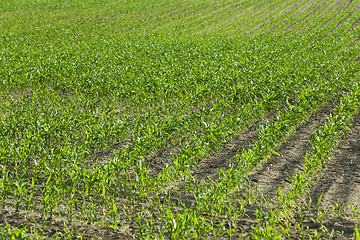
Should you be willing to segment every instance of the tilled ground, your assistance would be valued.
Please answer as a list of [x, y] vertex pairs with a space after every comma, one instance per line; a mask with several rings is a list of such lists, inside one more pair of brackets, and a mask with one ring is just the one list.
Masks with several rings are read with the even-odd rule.
[[336, 204], [342, 207], [344, 213], [351, 215], [353, 214], [352, 210], [347, 205], [351, 205], [356, 208], [360, 209], [360, 115], [357, 115], [353, 120], [353, 124], [349, 133], [340, 144], [331, 158], [325, 162], [323, 171], [322, 171], [311, 192], [311, 196], [313, 199], [317, 199], [322, 196], [321, 206], [326, 209], [331, 210]]
[[[360, 225], [360, 220], [351, 216], [358, 214], [360, 210], [360, 114], [353, 119], [351, 129], [341, 142], [330, 159], [324, 162], [322, 171], [314, 178], [315, 182], [309, 191], [308, 201], [314, 210], [302, 224], [305, 229], [320, 231], [323, 226], [327, 227], [330, 236], [331, 231], [335, 231], [334, 238], [340, 239], [353, 237], [355, 225]], [[276, 150], [280, 156], [274, 155], [266, 162], [261, 163], [249, 175], [250, 184], [255, 185], [260, 194], [268, 198], [275, 198], [280, 186], [285, 194], [291, 186], [288, 175], [294, 175], [304, 167], [304, 157], [311, 149], [308, 143], [318, 123], [323, 123], [331, 112], [332, 106], [326, 105], [311, 116], [308, 121], [299, 126], [296, 133], [292, 136]], [[0, 208], [0, 223], [3, 227], [7, 223], [14, 227], [23, 228], [26, 218], [32, 219], [29, 224], [44, 230], [43, 234], [46, 239], [53, 239], [57, 233], [65, 233], [64, 229], [72, 230], [76, 233], [83, 233], [83, 239], [99, 238], [106, 239], [135, 239], [138, 229], [133, 221], [128, 221], [116, 230], [101, 224], [91, 225], [75, 221], [67, 226], [64, 225], [66, 210], [60, 211], [63, 217], [44, 221], [40, 216], [40, 206], [38, 206], [26, 217], [23, 210], [17, 211], [10, 207]], [[230, 159], [232, 164], [236, 164], [234, 156], [250, 145], [256, 138], [256, 128], [255, 125], [242, 133], [234, 136], [232, 140], [212, 155], [205, 157], [193, 171], [193, 174], [197, 175], [200, 180], [206, 176], [216, 181], [220, 169], [228, 169]], [[166, 163], [171, 164], [170, 156], [178, 154], [176, 146], [163, 149], [151, 159], [150, 174], [155, 176]], [[245, 236], [247, 232], [255, 222], [254, 216], [250, 216], [256, 212], [256, 206], [250, 204], [246, 205], [248, 218], [244, 217], [239, 219], [237, 223], [241, 227], [243, 232], [234, 233], [234, 237]], [[124, 141], [113, 148], [103, 152], [95, 154], [99, 164], [107, 162], [113, 155], [113, 151], [131, 145], [130, 141]], [[319, 5], [301, 19], [287, 27], [286, 30], [290, 30], [303, 20], [316, 12], [323, 5]], [[300, 14], [314, 5], [316, 1], [310, 1], [294, 14]], [[316, 219], [320, 213], [328, 211], [322, 225], [312, 219]], [[222, 23], [232, 20], [246, 13], [250, 7], [234, 15], [228, 19], [224, 19]], [[193, 196], [183, 195], [181, 200], [190, 203], [194, 200]], [[302, 238], [298, 230], [290, 231], [290, 235], [296, 238]], [[338, 13], [344, 11], [352, 1], [347, 1]], [[176, 21], [165, 24], [159, 28], [166, 28], [177, 23]], [[360, 24], [359, 18], [350, 28], [354, 28]], [[212, 9], [205, 9], [197, 15], [208, 13]], [[287, 12], [297, 4], [293, 4], [283, 11]], [[140, 210], [144, 205], [137, 203], [135, 207]], [[339, 27], [351, 14], [341, 21], [335, 28]], [[256, 31], [261, 25], [253, 27], [252, 31]], [[301, 208], [307, 208], [302, 203], [298, 203]], [[335, 1], [331, 9], [341, 1]], [[217, 12], [216, 11], [209, 13], [209, 17]], [[357, 11], [360, 6], [360, 1], [356, 6]], [[196, 14], [184, 18], [186, 19], [196, 16]], [[122, 203], [126, 204], [126, 199], [121, 199]], [[279, 23], [270, 30], [275, 30]], [[273, 116], [266, 116], [270, 121]], [[231, 227], [229, 223], [225, 228]], [[264, 16], [272, 12], [268, 11]], [[359, 41], [358, 39], [350, 47]]]

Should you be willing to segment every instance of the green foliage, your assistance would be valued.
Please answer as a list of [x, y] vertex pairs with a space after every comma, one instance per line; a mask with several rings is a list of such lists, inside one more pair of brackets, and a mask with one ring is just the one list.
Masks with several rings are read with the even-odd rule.
[[[326, 1], [320, 11], [315, 11], [322, 1], [303, 1], [291, 9], [298, 1], [232, 1], [161, 0], [131, 1], [96, 0], [78, 1], [63, 0], [11, 1], [0, 0], [0, 179], [0, 206], [25, 215], [38, 214], [38, 223], [25, 217], [23, 226], [0, 225], [0, 237], [11, 239], [41, 239], [55, 219], [61, 219], [63, 227], [56, 229], [57, 237], [69, 239], [83, 235], [72, 225], [106, 226], [121, 232], [129, 223], [134, 227], [134, 237], [144, 239], [202, 239], [241, 236], [252, 239], [279, 239], [288, 237], [293, 227], [294, 214], [300, 212], [302, 223], [307, 213], [295, 201], [306, 192], [341, 139], [350, 129], [350, 121], [359, 108], [359, 65], [353, 61], [358, 55], [359, 28], [355, 26], [359, 15], [354, 0], [339, 14], [344, 2], [327, 11], [335, 1]], [[306, 153], [304, 169], [288, 179], [292, 190], [284, 194], [279, 186], [275, 205], [261, 195], [248, 178], [251, 171], [278, 153], [277, 149], [318, 109], [330, 101], [335, 102], [334, 114], [308, 138], [313, 151]], [[195, 174], [205, 158], [218, 151], [236, 135], [251, 127], [256, 129], [255, 139], [231, 158], [237, 163], [220, 170], [217, 180]], [[240, 219], [251, 218], [253, 225], [245, 233]], [[157, 166], [154, 158], [165, 156]], [[312, 235], [321, 236], [326, 227]], [[324, 215], [315, 218], [322, 224]]]

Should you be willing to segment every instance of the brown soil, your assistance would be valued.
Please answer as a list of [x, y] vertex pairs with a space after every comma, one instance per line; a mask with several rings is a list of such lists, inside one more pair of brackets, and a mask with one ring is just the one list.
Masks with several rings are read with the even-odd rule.
[[342, 6], [336, 14], [335, 14], [330, 18], [323, 23], [322, 26], [324, 26], [330, 22], [335, 18], [335, 16], [340, 14], [344, 11], [343, 10], [347, 9], [352, 2], [354, 0], [350, 0]]
[[177, 9], [173, 11], [171, 11], [166, 14], [161, 16], [161, 18], [165, 18], [172, 15], [177, 14], [178, 12], [186, 10], [192, 7], [192, 5], [188, 5], [190, 6], [187, 6], [181, 9]]
[[[133, 236], [132, 229], [127, 225], [120, 227], [116, 230], [110, 227], [106, 227], [100, 224], [92, 225], [84, 223], [81, 223], [75, 220], [71, 224], [67, 224], [68, 232], [73, 232], [75, 236], [80, 233], [84, 233], [82, 239], [135, 239]], [[54, 218], [50, 220], [46, 220], [46, 227], [45, 227], [43, 218], [41, 218], [38, 212], [35, 212], [31, 214], [26, 213], [28, 221], [28, 230], [32, 227], [36, 228], [40, 228], [36, 230], [42, 229], [42, 234], [45, 240], [49, 240], [54, 239], [58, 233], [65, 234], [64, 228], [65, 228], [63, 220], [64, 218]], [[2, 226], [6, 223], [10, 224], [13, 227], [21, 228], [24, 224], [26, 222], [25, 217], [25, 211], [19, 211], [17, 212], [12, 209], [4, 208], [6, 209], [0, 209], [0, 223]], [[28, 235], [32, 235], [32, 232], [29, 231], [25, 233]], [[65, 210], [63, 213], [61, 214], [66, 214]]]
[[301, 22], [302, 22], [310, 16], [315, 13], [326, 4], [327, 1], [323, 1], [322, 3], [317, 6], [309, 13], [289, 26], [286, 29], [285, 27], [285, 31], [289, 31], [293, 29], [295, 26]]
[[[305, 11], [305, 10], [309, 8], [314, 4], [315, 4], [316, 0], [311, 0], [313, 1], [310, 1], [303, 6], [297, 11], [293, 14], [290, 16], [292, 17], [298, 14], [300, 14]], [[272, 31], [273, 31], [278, 28], [278, 26], [287, 21], [287, 19], [284, 20], [277, 24], [269, 30]], [[295, 7], [298, 5], [294, 6]]]
[[[334, 154], [331, 161], [326, 161], [324, 169], [311, 192], [311, 197], [315, 202], [322, 193], [322, 207], [332, 209], [334, 201], [344, 206], [344, 213], [351, 214], [351, 210], [344, 205], [349, 203], [355, 207], [360, 207], [360, 148], [358, 142], [360, 138], [360, 114], [355, 119], [351, 130]], [[275, 155], [252, 172], [250, 178], [252, 183], [258, 184], [258, 190], [268, 198], [275, 195], [279, 186], [283, 187], [283, 192], [287, 191], [288, 179], [288, 174], [292, 175], [302, 168], [304, 156], [311, 149], [307, 143], [318, 122], [324, 122], [331, 111], [331, 105], [328, 104], [320, 109], [309, 118], [307, 122], [299, 126], [294, 136], [290, 137], [277, 151], [281, 156]], [[206, 159], [194, 170], [194, 174], [202, 178], [206, 175], [216, 180], [220, 168], [226, 169], [231, 159], [244, 148], [246, 149], [255, 138], [256, 132], [256, 127], [262, 120], [241, 134], [236, 136], [219, 151]], [[102, 225], [90, 225], [75, 221], [67, 226], [74, 231], [85, 233], [83, 239], [90, 239], [94, 237], [106, 239], [134, 239], [134, 232], [137, 228], [134, 224], [127, 221], [116, 230]], [[343, 215], [339, 218], [325, 220], [324, 225], [331, 230], [342, 231], [344, 236], [349, 237], [353, 234], [354, 226], [354, 221]], [[20, 227], [24, 222], [24, 211], [15, 212], [14, 209], [5, 208], [0, 210], [0, 224], [7, 222], [14, 227]], [[246, 232], [256, 223], [251, 215], [256, 211], [256, 206], [252, 205], [245, 206], [250, 217], [238, 219], [237, 224], [242, 226], [244, 233], [238, 232], [233, 236], [246, 236]], [[63, 232], [64, 227], [63, 219], [55, 218], [47, 221], [48, 228], [44, 232], [45, 239], [51, 239], [55, 237], [56, 232]], [[157, 154], [152, 161], [154, 165], [163, 166], [164, 162], [169, 161], [170, 155], [174, 153], [174, 149], [170, 147], [164, 149]], [[32, 220], [31, 225], [43, 228], [42, 224], [43, 220], [39, 215], [39, 210], [27, 216]], [[106, 161], [112, 154], [113, 149], [96, 154], [100, 162]], [[320, 229], [318, 222], [306, 221], [302, 224], [310, 229]], [[194, 200], [192, 196], [182, 195], [180, 199], [190, 203]], [[113, 147], [119, 148], [131, 143], [125, 142]], [[299, 237], [299, 232], [294, 231], [289, 234]], [[271, 119], [277, 114], [271, 113], [266, 119]], [[66, 210], [60, 210], [62, 216], [66, 216]], [[138, 208], [142, 207], [140, 202]], [[127, 200], [122, 200], [125, 204]]]
[[[265, 6], [263, 7], [251, 12], [250, 14], [245, 17], [245, 19], [248, 18], [250, 18], [254, 16], [260, 12], [267, 7], [269, 6]], [[237, 22], [233, 23], [227, 26], [226, 28], [228, 28], [235, 24], [237, 24], [235, 23]], [[245, 25], [240, 26], [242, 27], [240, 27], [236, 29], [240, 29]], [[243, 19], [242, 17], [241, 19]]]
[[357, 115], [353, 120], [353, 125], [349, 133], [340, 144], [331, 158], [324, 164], [323, 169], [314, 187], [311, 192], [311, 197], [316, 201], [322, 194], [321, 205], [323, 208], [331, 210], [332, 207], [335, 206], [334, 202], [343, 206], [343, 212], [350, 215], [352, 214], [351, 209], [346, 205], [349, 204], [359, 209], [360, 209], [360, 115]]
[[2, 13], [2, 15], [0, 17], [1, 18], [8, 16], [12, 14], [12, 12], [6, 12]]
[[93, 153], [90, 157], [91, 161], [87, 163], [90, 165], [93, 164], [102, 164], [107, 162], [114, 156], [114, 152], [117, 153], [122, 149], [127, 148], [132, 145], [132, 142], [129, 140], [124, 140], [124, 141], [114, 144], [111, 148], [107, 148], [102, 151], [99, 151], [94, 154]]
[[165, 165], [166, 164], [172, 164], [171, 157], [172, 156], [176, 157], [175, 156], [179, 154], [180, 152], [178, 148], [180, 146], [173, 146], [169, 147], [166, 147], [160, 150], [153, 156], [151, 156], [147, 162], [147, 166], [149, 170], [149, 174], [150, 176], [154, 176], [158, 174]]
[[[254, 7], [251, 7], [253, 6], [249, 7], [239, 12], [230, 18], [226, 19], [221, 23], [223, 23], [231, 21], [236, 18], [240, 17], [241, 16], [247, 12]], [[229, 25], [224, 28], [229, 28], [232, 24]]]
[[298, 171], [302, 169], [304, 165], [304, 159], [306, 152], [310, 152], [311, 148], [308, 143], [311, 135], [316, 129], [316, 123], [323, 122], [326, 120], [326, 115], [331, 114], [331, 106], [327, 104], [309, 117], [308, 121], [297, 129], [295, 135], [290, 137], [277, 151], [281, 156], [278, 156], [274, 154], [267, 162], [260, 166], [251, 173], [250, 179], [254, 184], [258, 184], [258, 190], [264, 194], [264, 196], [273, 196], [277, 194], [278, 187], [281, 186], [284, 194], [288, 190], [289, 176], [295, 175]]
[[[165, 24], [161, 26], [160, 26], [154, 30], [154, 32], [158, 31], [162, 29], [164, 29], [168, 27], [176, 24], [180, 22], [185, 21], [195, 16], [197, 16], [207, 12], [213, 9], [214, 8], [209, 8], [202, 10], [202, 11], [191, 14], [183, 19], [172, 22], [168, 22]], [[177, 19], [176, 16], [175, 19]]]
[[[251, 11], [250, 14], [240, 18], [239, 20], [253, 17], [254, 16], [269, 6], [267, 5], [260, 8], [256, 9], [257, 7], [258, 6], [253, 6], [246, 9], [240, 12], [234, 16], [227, 20], [225, 21], [230, 21], [242, 15], [247, 12], [248, 12], [249, 9], [253, 9], [254, 11]], [[226, 26], [225, 29], [229, 28], [234, 25], [238, 23], [238, 21], [236, 22], [234, 22]], [[256, 10], [254, 10], [255, 8]]]
[[[354, 233], [355, 225], [360, 225], [359, 215], [354, 217], [354, 209], [356, 214], [359, 214], [360, 208], [360, 146], [358, 142], [360, 138], [360, 114], [353, 119], [353, 125], [350, 131], [341, 142], [330, 159], [326, 160], [323, 165], [323, 169], [309, 193], [309, 198], [304, 201], [311, 206], [310, 212], [301, 202], [298, 206], [303, 206], [303, 211], [307, 212], [307, 216], [303, 223], [304, 229], [313, 229], [320, 233], [322, 227], [319, 221], [316, 220], [319, 215], [326, 213], [323, 218], [323, 225], [328, 231], [326, 235], [332, 232], [337, 232], [336, 237], [331, 237], [333, 239], [353, 239]], [[301, 234], [300, 231], [294, 231], [289, 234], [297, 238]], [[322, 239], [329, 239], [329, 234], [326, 238], [324, 235]]]
[[221, 11], [226, 9], [232, 6], [237, 5], [243, 2], [243, 0], [238, 2], [233, 3], [221, 8], [214, 11], [196, 20], [197, 21], [198, 21], [204, 18], [215, 15], [216, 14]]
[[308, 27], [313, 24], [317, 21], [318, 18], [319, 19], [329, 12], [333, 10], [336, 6], [340, 5], [343, 1], [344, 0], [337, 0], [335, 1], [324, 11], [315, 19], [310, 23], [303, 27], [301, 31], [303, 31]]
[[[257, 121], [248, 128], [244, 130], [241, 134], [237, 134], [228, 142], [217, 151], [211, 155], [207, 157], [201, 162], [198, 165], [192, 172], [197, 175], [198, 179], [202, 179], [206, 176], [213, 180], [217, 180], [220, 169], [226, 170], [229, 169], [229, 164], [236, 166], [236, 161], [234, 158], [237, 154], [242, 152], [243, 150], [247, 150], [252, 142], [256, 141], [256, 135], [258, 132], [258, 125], [263, 123], [266, 121], [271, 121], [277, 114], [276, 110], [269, 113], [263, 118]], [[279, 108], [285, 110], [285, 104]]]
[[[198, 33], [202, 33], [203, 32], [208, 31], [226, 22], [232, 20], [230, 19], [234, 19], [237, 15], [238, 16], [243, 13], [247, 12], [251, 7], [249, 7], [247, 8], [242, 10], [242, 11], [237, 13], [229, 18], [212, 25], [198, 32]], [[232, 12], [236, 11], [236, 9], [231, 9], [231, 10], [224, 14], [222, 15], [227, 15], [231, 13]], [[233, 6], [234, 4], [232, 4], [229, 6]], [[236, 4], [240, 4], [241, 2], [237, 3]], [[221, 17], [222, 16], [218, 17], [221, 18]]]
[[196, 174], [200, 180], [207, 176], [215, 181], [218, 177], [219, 171], [221, 169], [225, 170], [229, 168], [230, 162], [232, 165], [236, 164], [236, 160], [233, 158], [239, 153], [241, 153], [242, 149], [247, 149], [252, 141], [256, 140], [255, 136], [256, 132], [255, 127], [246, 130], [242, 133], [234, 136], [232, 140], [225, 145], [221, 150], [208, 157], [201, 162], [194, 170], [194, 174]]
[[297, 14], [301, 14], [302, 13], [309, 8], [310, 8], [315, 4], [316, 0], [311, 0], [313, 1], [310, 1], [300, 9], [297, 11]]
[[[352, 12], [351, 12], [343, 19], [334, 27], [327, 33], [318, 40], [321, 41], [328, 36], [329, 32], [330, 33], [341, 26], [356, 10], [353, 10]], [[347, 4], [342, 7], [337, 14], [338, 15], [346, 9], [347, 9], [352, 2], [354, 0], [350, 0]], [[328, 19], [323, 25], [331, 21], [335, 17], [335, 13], [332, 18]], [[360, 6], [359, 5], [358, 3], [355, 7], [355, 9], [356, 9]], [[351, 48], [351, 45], [350, 46]]]
[[[235, 2], [233, 3], [216, 10], [199, 18], [194, 21], [194, 25], [195, 24], [200, 21], [209, 17], [211, 17], [228, 8], [242, 3], [245, 0], [240, 0], [242, 1]], [[229, 13], [233, 11], [233, 9], [232, 9], [226, 13], [225, 14]], [[205, 31], [207, 30], [204, 30], [197, 32], [200, 33], [204, 31]], [[220, 16], [217, 16], [221, 18], [221, 14]]]
[[264, 18], [268, 15], [274, 12], [279, 8], [284, 5], [285, 5], [290, 1], [288, 0], [289, 1], [284, 2], [281, 4], [277, 5], [264, 13], [256, 18], [257, 19], [254, 19], [241, 26], [241, 27], [236, 30], [238, 30], [252, 23], [257, 20], [263, 19]]
[[[331, 211], [336, 204], [342, 207], [340, 216], [326, 219], [325, 225], [328, 229], [343, 232], [344, 237], [351, 237], [353, 233], [355, 224], [360, 224], [349, 217], [353, 214], [347, 204], [360, 209], [360, 114], [354, 118], [351, 129], [334, 153], [330, 160], [325, 162], [323, 171], [319, 175], [317, 181], [309, 192], [315, 206], [318, 199], [322, 196], [320, 207]], [[299, 126], [295, 134], [288, 139], [277, 151], [281, 156], [274, 155], [266, 162], [259, 165], [251, 172], [249, 177], [252, 184], [257, 185], [257, 189], [266, 197], [273, 197], [280, 185], [285, 193], [289, 188], [289, 175], [294, 175], [304, 167], [304, 155], [312, 149], [307, 143], [318, 122], [324, 122], [327, 115], [331, 113], [332, 106], [328, 104], [312, 115], [307, 122]], [[276, 114], [272, 113], [240, 134], [236, 135], [218, 151], [203, 160], [192, 172], [201, 179], [207, 176], [216, 181], [220, 169], [227, 170], [229, 163], [235, 164], [234, 157], [244, 149], [248, 148], [252, 141], [256, 141], [257, 125], [266, 119], [271, 120]], [[67, 226], [78, 233], [85, 232], [83, 239], [90, 239], [94, 237], [106, 239], [134, 239], [136, 225], [128, 221], [116, 230], [102, 225], [91, 225], [75, 221]], [[36, 210], [27, 217], [32, 220], [30, 224], [44, 230], [45, 239], [53, 239], [57, 232], [63, 232], [64, 227], [63, 218], [55, 218], [45, 221], [48, 228], [44, 228], [44, 220], [40, 216], [40, 205]], [[178, 154], [177, 146], [171, 146], [160, 150], [157, 154], [149, 159], [150, 169], [149, 175], [156, 175], [166, 163], [171, 164], [171, 156]], [[3, 226], [6, 222], [19, 229], [25, 222], [25, 214], [24, 210], [16, 211], [12, 208], [1, 208], [0, 213], [0, 225]], [[119, 149], [126, 148], [132, 144], [128, 139], [90, 157], [94, 160], [89, 164], [99, 164], [106, 163]], [[249, 230], [254, 222], [253, 218], [239, 219], [239, 223], [245, 231]], [[285, 29], [290, 30], [323, 6], [324, 1], [308, 14]], [[210, 27], [207, 30], [234, 19], [252, 9], [246, 8], [232, 17]], [[316, 0], [312, 0], [294, 14], [300, 14], [314, 5]], [[320, 229], [320, 224], [305, 220], [304, 225], [312, 229]], [[196, 20], [198, 21], [240, 2], [238, 2], [212, 12]], [[298, 3], [288, 7], [272, 18], [278, 17], [296, 7]], [[337, 0], [325, 11], [331, 11], [339, 4], [341, 0]], [[187, 19], [208, 12], [211, 7], [186, 18]], [[276, 10], [278, 6], [258, 17], [262, 18]], [[67, 215], [66, 211], [63, 205], [59, 211], [63, 217]], [[336, 26], [337, 27], [344, 23], [354, 12], [352, 12]], [[249, 214], [256, 210], [254, 206], [247, 206]], [[350, 28], [357, 27], [360, 23], [359, 17]], [[248, 17], [253, 16], [266, 7], [252, 12]], [[249, 31], [254, 32], [264, 25], [259, 25]], [[140, 210], [145, 205], [137, 202], [137, 206]], [[340, 9], [339, 14], [350, 5], [351, 1], [345, 7]], [[191, 200], [192, 196], [182, 196], [183, 201], [187, 198]], [[178, 22], [174, 22], [158, 28], [164, 28]], [[350, 45], [350, 47], [356, 44], [360, 39], [358, 39]], [[126, 203], [126, 199], [120, 199], [121, 203]], [[298, 236], [298, 232], [293, 232], [294, 236]], [[360, 62], [360, 56], [355, 60]], [[359, 3], [355, 9], [359, 9]]]
[[298, 1], [294, 3], [284, 9], [278, 13], [274, 16], [268, 21], [256, 26], [249, 31], [249, 33], [254, 33], [259, 29], [265, 25], [270, 24], [268, 23], [275, 19], [279, 17], [284, 14], [285, 14], [290, 11], [300, 3], [302, 1]]
[[358, 25], [359, 27], [360, 21], [360, 17], [353, 23], [348, 31], [350, 31], [357, 27]]
[[360, 42], [360, 38], [357, 39], [349, 45], [349, 48], [353, 47], [355, 45], [359, 42]]
[[[358, 10], [360, 6], [360, 2], [358, 2], [353, 11], [352, 11], [343, 19], [330, 31], [334, 31], [332, 30], [339, 28], [343, 23], [347, 21], [347, 19], [353, 15]], [[347, 5], [347, 7], [349, 6], [351, 2]]]

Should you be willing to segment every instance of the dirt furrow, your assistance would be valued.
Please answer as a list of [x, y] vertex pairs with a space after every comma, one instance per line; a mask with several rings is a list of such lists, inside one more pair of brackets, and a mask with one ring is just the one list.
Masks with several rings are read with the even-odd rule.
[[[260, 12], [268, 6], [264, 6], [264, 7], [257, 9], [253, 11], [248, 15], [245, 17], [248, 18], [252, 17]], [[238, 22], [234, 22], [230, 24], [225, 27], [225, 29], [227, 29], [231, 27], [237, 23]], [[239, 20], [243, 19], [245, 18], [241, 18]], [[253, 10], [255, 7], [257, 6], [253, 7]]]
[[[290, 18], [294, 16], [302, 13], [307, 9], [311, 7], [315, 4], [316, 0], [311, 0], [313, 1], [310, 1], [300, 8], [300, 9], [290, 16]], [[277, 24], [273, 27], [269, 30], [271, 31], [274, 31], [276, 29], [283, 23], [288, 21], [288, 19], [284, 19], [284, 20]]]
[[[344, 18], [332, 29], [331, 29], [330, 33], [331, 32], [336, 29], [337, 29], [345, 22], [360, 8], [360, 2], [358, 2], [356, 6], [355, 6], [353, 11], [352, 11]], [[349, 2], [349, 5], [347, 7], [351, 4]]]
[[325, 5], [327, 1], [325, 0], [326, 1], [322, 1], [321, 4], [317, 5], [311, 12], [307, 14], [303, 17], [292, 24], [286, 28], [285, 29], [284, 31], [289, 31], [296, 27], [298, 24], [302, 22], [306, 19], [311, 15], [315, 13]]
[[257, 30], [270, 22], [275, 19], [278, 18], [283, 15], [290, 11], [295, 7], [298, 6], [301, 1], [298, 1], [294, 3], [284, 9], [278, 13], [274, 16], [268, 21], [256, 26], [249, 31], [249, 33], [253, 33], [257, 31]]
[[[249, 21], [240, 26], [241, 27], [236, 28], [236, 31], [240, 30], [254, 22], [256, 20], [262, 19], [263, 18], [269, 14], [274, 11], [279, 7], [282, 5], [278, 5], [273, 8], [267, 11], [258, 17], [256, 17], [256, 18]], [[266, 6], [264, 7], [259, 11], [255, 14], [252, 14], [252, 16], [254, 16], [259, 12], [260, 12], [268, 6]], [[287, 0], [286, 4], [288, 2]]]
[[359, 26], [360, 22], [360, 17], [353, 23], [348, 31], [348, 32]]
[[[208, 31], [224, 23], [233, 19], [241, 14], [245, 13], [246, 12], [251, 8], [253, 7], [249, 7], [247, 8], [242, 10], [229, 18], [226, 19], [222, 21], [216, 23], [198, 32], [198, 33], [202, 33], [203, 32]], [[231, 10], [224, 14], [222, 15], [226, 15], [230, 14], [230, 13], [235, 11], [237, 9], [231, 9]], [[220, 17], [221, 19], [221, 16]]]
[[195, 16], [197, 16], [207, 12], [213, 9], [212, 8], [212, 7], [205, 9], [201, 11], [195, 13], [188, 16], [183, 19], [174, 21], [175, 22], [169, 22], [164, 25], [160, 26], [154, 30], [154, 32], [158, 31], [162, 29], [164, 29], [168, 27], [176, 24], [183, 21], [186, 21], [191, 18]]
[[337, 13], [333, 15], [333, 16], [325, 21], [322, 25], [323, 26], [324, 26], [330, 22], [335, 18], [335, 16], [340, 14], [346, 9], [347, 9], [352, 2], [354, 0], [350, 0], [342, 6]]
[[[210, 11], [214, 9], [214, 7], [208, 8], [198, 12], [194, 14], [192, 14], [188, 16], [183, 19], [168, 23], [163, 26], [158, 27], [155, 31], [166, 28], [173, 25], [177, 24], [177, 23], [186, 21], [192, 18], [200, 15], [205, 13], [207, 14], [196, 19], [191, 22], [193, 22], [195, 23], [203, 19], [213, 15], [227, 8], [237, 4], [239, 4], [244, 1], [242, 0], [228, 5], [224, 7], [217, 9], [214, 11]], [[209, 12], [208, 14], [207, 12]]]
[[241, 3], [243, 2], [243, 0], [238, 2], [233, 3], [221, 8], [209, 13], [210, 14], [206, 14], [206, 15], [199, 18], [194, 21], [197, 22], [205, 18], [213, 16], [214, 14], [218, 14], [217, 13], [230, 7]]
[[[228, 22], [244, 14], [249, 11], [249, 10], [253, 8], [253, 6], [251, 6], [247, 8], [243, 10], [242, 10], [231, 17], [227, 19], [226, 19], [219, 24], [222, 24]], [[224, 28], [229, 28], [232, 24], [228, 25]]]
[[192, 5], [190, 5], [183, 8], [179, 9], [178, 9], [171, 11], [166, 14], [162, 15], [161, 18], [164, 19], [169, 16], [176, 14], [179, 12], [186, 10], [194, 6]]
[[225, 170], [229, 168], [229, 164], [235, 165], [237, 161], [233, 158], [244, 149], [248, 148], [251, 142], [256, 140], [256, 132], [255, 127], [246, 130], [242, 133], [234, 136], [234, 138], [229, 142], [221, 149], [217, 152], [210, 156], [200, 163], [198, 165], [194, 170], [194, 174], [198, 176], [198, 179], [202, 179], [206, 176], [214, 180], [218, 178], [219, 174], [219, 170], [221, 169]]
[[355, 45], [359, 42], [360, 42], [360, 38], [357, 39], [349, 45], [349, 48], [353, 47]]
[[322, 195], [321, 207], [331, 210], [335, 203], [344, 206], [343, 208], [344, 212], [351, 215], [353, 211], [345, 205], [349, 204], [360, 209], [360, 114], [353, 119], [353, 124], [349, 133], [341, 143], [333, 155], [330, 160], [326, 161], [323, 167], [324, 169], [321, 173], [312, 190], [310, 196], [315, 202]]
[[[198, 179], [202, 179], [206, 176], [214, 180], [218, 179], [219, 171], [220, 169], [225, 170], [229, 169], [229, 163], [233, 166], [237, 165], [236, 159], [234, 159], [235, 156], [243, 151], [248, 149], [251, 143], [257, 140], [256, 136], [258, 132], [258, 125], [263, 123], [267, 120], [268, 121], [272, 121], [278, 112], [274, 111], [268, 114], [263, 118], [256, 122], [250, 127], [239, 134], [237, 134], [227, 143], [215, 153], [207, 157], [201, 162], [198, 165], [193, 171], [194, 174], [197, 175]], [[279, 108], [285, 110], [285, 105]]]
[[305, 30], [308, 27], [313, 24], [319, 19], [323, 17], [323, 16], [331, 11], [338, 6], [344, 1], [342, 0], [337, 0], [335, 1], [324, 11], [315, 19], [312, 20], [311, 23], [308, 24], [301, 29], [301, 32]]
[[311, 150], [311, 146], [308, 144], [311, 134], [316, 130], [317, 123], [325, 121], [326, 117], [331, 111], [331, 105], [327, 104], [309, 117], [308, 121], [297, 129], [295, 135], [290, 137], [277, 151], [280, 156], [274, 154], [268, 161], [252, 171], [249, 178], [254, 184], [258, 184], [258, 190], [263, 193], [264, 196], [271, 196], [276, 195], [278, 187], [281, 186], [285, 194], [288, 189], [289, 175], [293, 175], [303, 168], [304, 164], [304, 158], [307, 152]]
[[238, 28], [235, 30], [239, 30], [252, 23], [257, 20], [263, 19], [264, 18], [268, 15], [272, 13], [282, 6], [287, 4], [290, 0], [283, 2], [282, 4], [278, 4], [274, 7], [267, 11], [261, 15], [257, 17], [257, 18], [250, 21]]
[[[336, 29], [340, 27], [359, 7], [360, 1], [355, 7], [353, 11], [352, 11], [344, 18], [334, 27], [332, 29], [319, 39], [319, 43], [320, 42], [325, 38], [332, 32]], [[351, 0], [346, 4], [345, 8], [344, 6], [341, 8], [337, 14], [338, 16], [342, 12], [349, 7], [353, 0]], [[335, 16], [335, 14], [332, 18], [326, 21], [327, 22], [332, 21]], [[353, 45], [348, 46], [350, 47]]]
[[127, 148], [132, 145], [132, 142], [129, 140], [124, 140], [124, 141], [114, 144], [112, 147], [103, 149], [102, 151], [98, 151], [90, 156], [91, 161], [88, 162], [89, 165], [96, 164], [102, 164], [106, 163], [114, 156], [114, 152], [117, 153], [122, 149]]
[[173, 146], [169, 146], [162, 149], [158, 151], [155, 155], [150, 157], [146, 162], [147, 168], [148, 166], [149, 174], [150, 176], [154, 176], [158, 175], [162, 168], [167, 164], [171, 165], [172, 163], [173, 165], [172, 157], [176, 158], [176, 156], [180, 153], [178, 144]]
[[270, 19], [267, 21], [256, 26], [249, 31], [249, 33], [253, 33], [255, 32], [264, 26], [268, 24], [275, 19], [276, 19], [290, 11], [300, 4], [303, 0], [302, 0], [294, 3], [284, 9], [278, 13]]
[[209, 30], [213, 28], [217, 27], [217, 26], [230, 21], [241, 15], [246, 13], [247, 12], [252, 8], [254, 7], [246, 7], [248, 8], [244, 9], [241, 11], [237, 13], [231, 17], [222, 21], [211, 26], [205, 30], [203, 31]]

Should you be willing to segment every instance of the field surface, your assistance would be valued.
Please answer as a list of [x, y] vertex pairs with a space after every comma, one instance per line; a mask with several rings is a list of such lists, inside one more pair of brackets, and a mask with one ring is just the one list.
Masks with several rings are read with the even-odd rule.
[[61, 0], [0, 0], [0, 239], [360, 239], [360, 65], [360, 0], [87, 0], [83, 1]]

